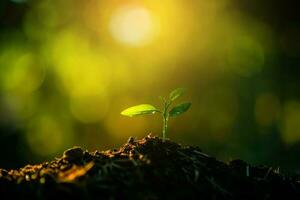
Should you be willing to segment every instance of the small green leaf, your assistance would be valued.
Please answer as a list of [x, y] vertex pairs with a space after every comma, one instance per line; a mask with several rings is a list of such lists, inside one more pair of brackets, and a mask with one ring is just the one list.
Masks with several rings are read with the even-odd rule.
[[155, 114], [157, 112], [159, 112], [159, 110], [153, 106], [149, 104], [139, 104], [141, 105], [137, 105], [126, 109], [121, 112], [122, 115], [131, 117], [140, 115]]
[[177, 105], [171, 109], [170, 113], [169, 111], [169, 116], [172, 117], [176, 117], [185, 112], [190, 108], [191, 104], [192, 103], [184, 103]]
[[170, 93], [169, 98], [169, 99], [171, 102], [175, 100], [184, 94], [186, 90], [185, 88], [178, 88], [174, 90]]

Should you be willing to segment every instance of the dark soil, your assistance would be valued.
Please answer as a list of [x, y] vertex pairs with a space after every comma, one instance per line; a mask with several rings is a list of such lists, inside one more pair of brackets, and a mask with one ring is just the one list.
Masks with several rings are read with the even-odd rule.
[[77, 147], [65, 151], [62, 157], [39, 165], [29, 165], [20, 169], [7, 171], [0, 168], [0, 199], [90, 199], [240, 199], [244, 200], [251, 199], [300, 199], [300, 180], [298, 176], [290, 177], [282, 175], [277, 171], [268, 167], [254, 167], [240, 160], [234, 160], [227, 164], [205, 154], [198, 147], [183, 146], [168, 140], [164, 142], [159, 138], [150, 135], [140, 140], [129, 139], [127, 143], [118, 149], [99, 152], [89, 152]]

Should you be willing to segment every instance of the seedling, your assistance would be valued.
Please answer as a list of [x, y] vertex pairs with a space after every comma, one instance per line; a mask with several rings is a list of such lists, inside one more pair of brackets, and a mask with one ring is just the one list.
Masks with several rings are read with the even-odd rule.
[[155, 113], [161, 114], [161, 115], [163, 119], [163, 141], [165, 141], [168, 127], [168, 122], [170, 117], [176, 117], [187, 111], [190, 107], [191, 103], [188, 102], [179, 104], [170, 109], [170, 107], [174, 101], [180, 97], [185, 93], [185, 89], [183, 88], [177, 88], [170, 93], [168, 98], [158, 97], [162, 100], [163, 104], [163, 108], [161, 110], [150, 104], [142, 104], [127, 108], [121, 112], [122, 115], [131, 117], [135, 116], [148, 115], [157, 114]]

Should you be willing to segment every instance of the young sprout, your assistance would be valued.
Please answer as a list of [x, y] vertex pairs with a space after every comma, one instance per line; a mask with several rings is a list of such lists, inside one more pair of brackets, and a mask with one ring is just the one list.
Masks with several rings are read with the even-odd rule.
[[166, 138], [166, 134], [168, 126], [168, 122], [170, 117], [176, 117], [187, 111], [190, 107], [191, 105], [192, 104], [188, 102], [179, 104], [170, 109], [170, 107], [174, 101], [180, 97], [185, 93], [185, 89], [183, 88], [177, 88], [170, 93], [168, 99], [161, 97], [160, 98], [163, 102], [163, 109], [159, 110], [154, 106], [150, 104], [142, 104], [131, 107], [126, 109], [121, 112], [122, 115], [132, 117], [134, 116], [147, 115], [158, 113], [162, 115], [163, 119], [163, 140], [164, 142]]

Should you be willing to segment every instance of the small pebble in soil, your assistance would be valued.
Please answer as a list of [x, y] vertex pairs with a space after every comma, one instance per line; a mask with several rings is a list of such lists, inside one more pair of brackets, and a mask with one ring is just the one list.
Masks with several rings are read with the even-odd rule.
[[63, 159], [69, 161], [67, 162], [72, 162], [77, 161], [82, 159], [84, 155], [84, 152], [81, 147], [78, 147], [76, 146], [72, 148], [67, 150], [63, 153]]

